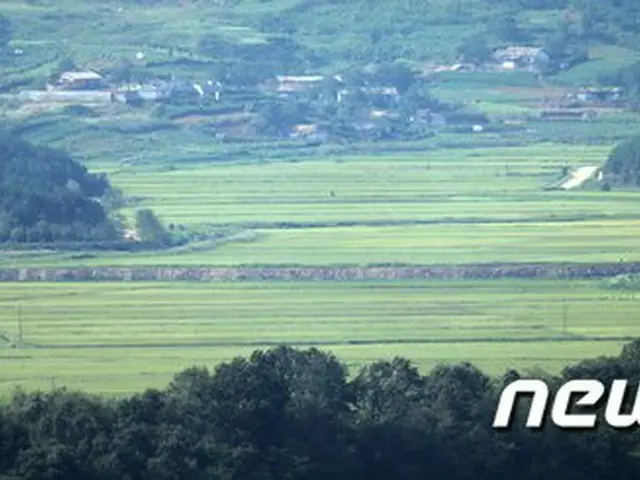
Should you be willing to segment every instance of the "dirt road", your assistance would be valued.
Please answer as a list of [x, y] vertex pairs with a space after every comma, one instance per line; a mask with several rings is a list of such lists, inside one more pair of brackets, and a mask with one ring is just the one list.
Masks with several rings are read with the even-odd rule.
[[561, 185], [561, 189], [568, 190], [580, 187], [595, 175], [600, 168], [597, 166], [585, 166], [579, 168], [572, 173], [569, 179], [568, 179]]

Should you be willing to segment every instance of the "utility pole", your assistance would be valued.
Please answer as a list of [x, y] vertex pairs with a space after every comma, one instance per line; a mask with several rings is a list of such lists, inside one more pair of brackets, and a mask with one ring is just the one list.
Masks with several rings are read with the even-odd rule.
[[23, 337], [23, 327], [22, 320], [21, 309], [19, 305], [17, 305], [16, 308], [16, 312], [18, 328], [18, 340], [21, 344], [22, 343]]

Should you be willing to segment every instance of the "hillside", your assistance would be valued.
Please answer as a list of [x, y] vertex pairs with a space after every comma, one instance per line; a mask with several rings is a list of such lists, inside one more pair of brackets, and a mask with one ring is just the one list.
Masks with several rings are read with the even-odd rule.
[[110, 218], [103, 202], [111, 187], [107, 179], [88, 172], [86, 168], [61, 152], [33, 145], [5, 133], [0, 133], [0, 243], [42, 243], [116, 240], [120, 234]]
[[[197, 45], [208, 35], [239, 44], [263, 42], [278, 37], [290, 38], [293, 51], [289, 68], [332, 68], [360, 62], [385, 61], [401, 58], [414, 61], [453, 62], [466, 39], [482, 34], [490, 46], [515, 43], [522, 44], [557, 45], [559, 40], [568, 43], [573, 35], [575, 42], [593, 47], [606, 44], [634, 49], [637, 44], [637, 21], [634, 2], [606, 2], [557, 0], [544, 2], [533, 0], [448, 0], [428, 1], [402, 0], [390, 3], [377, 0], [362, 0], [355, 2], [338, 2], [331, 0], [226, 1], [138, 0], [97, 1], [9, 0], [0, 5], [0, 13], [12, 23], [12, 47], [23, 51], [18, 59], [12, 59], [3, 69], [15, 78], [35, 78], [50, 71], [58, 60], [68, 58], [85, 67], [102, 68], [126, 59], [133, 61], [137, 52], [145, 52], [145, 66], [167, 71], [178, 67], [181, 57], [211, 62], [206, 70], [228, 68], [238, 63], [239, 56], [226, 57], [223, 50], [202, 51]], [[617, 50], [607, 59], [616, 65], [621, 52]]]

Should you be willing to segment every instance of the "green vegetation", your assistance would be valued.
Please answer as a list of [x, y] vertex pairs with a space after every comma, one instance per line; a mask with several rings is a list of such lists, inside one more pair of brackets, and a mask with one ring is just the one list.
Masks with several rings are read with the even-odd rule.
[[136, 231], [142, 241], [151, 242], [167, 246], [171, 244], [171, 235], [161, 223], [152, 210], [148, 209], [137, 210], [135, 222], [136, 226]]
[[612, 290], [626, 291], [631, 292], [640, 291], [640, 277], [637, 275], [632, 275], [629, 274], [625, 275], [619, 275], [608, 280], [605, 284], [606, 287]]
[[10, 22], [8, 18], [3, 15], [0, 15], [0, 52], [5, 53], [1, 51], [6, 49], [11, 39], [12, 31], [12, 27]]
[[541, 368], [553, 373], [581, 358], [613, 353], [625, 339], [637, 336], [636, 297], [610, 290], [597, 281], [506, 279], [500, 280], [306, 282], [302, 281], [189, 283], [173, 282], [121, 284], [106, 283], [26, 284], [3, 283], [0, 295], [0, 333], [18, 348], [0, 351], [3, 368], [0, 393], [8, 394], [14, 386], [46, 389], [53, 384], [113, 395], [132, 392], [141, 387], [161, 387], [177, 368], [186, 368], [194, 364], [215, 364], [256, 347], [283, 343], [317, 345], [330, 350], [352, 366], [397, 355], [409, 357], [426, 373], [437, 363], [470, 361], [491, 374], [513, 367], [526, 370]]
[[107, 162], [94, 164], [96, 171], [106, 172], [125, 196], [137, 198], [136, 204], [122, 211], [133, 218], [136, 209], [151, 208], [178, 232], [180, 224], [190, 231], [217, 232], [219, 236], [171, 250], [137, 254], [95, 253], [78, 261], [76, 251], [62, 254], [6, 255], [0, 260], [2, 266], [219, 265], [329, 265], [391, 263], [418, 264], [496, 262], [588, 262], [640, 260], [635, 246], [640, 220], [634, 205], [639, 193], [622, 189], [605, 194], [594, 189], [569, 192], [548, 192], [541, 189], [563, 176], [563, 166], [598, 165], [606, 159], [611, 147], [543, 145], [497, 149], [453, 149], [416, 153], [349, 156], [332, 159], [312, 158], [297, 162], [282, 161], [182, 166], [175, 169], [147, 166], [124, 167]]
[[[531, 402], [518, 402], [514, 427], [498, 433], [491, 428], [491, 419], [503, 386], [521, 376], [514, 368], [490, 378], [468, 362], [439, 367], [423, 375], [404, 357], [368, 362], [349, 379], [347, 367], [332, 355], [312, 349], [302, 351], [281, 347], [237, 357], [214, 368], [193, 367], [176, 374], [169, 385], [161, 389], [149, 389], [114, 402], [67, 390], [28, 394], [19, 391], [6, 406], [0, 407], [0, 473], [21, 479], [83, 478], [87, 480], [144, 479], [318, 479], [327, 477], [374, 480], [426, 478], [440, 472], [452, 480], [483, 479], [502, 480], [511, 479], [515, 468], [524, 480], [581, 478], [591, 480], [637, 478], [640, 468], [637, 457], [638, 436], [622, 434], [602, 421], [592, 430], [573, 435], [550, 424], [540, 431], [522, 428]], [[565, 381], [586, 376], [610, 385], [612, 377], [635, 378], [640, 373], [638, 341], [626, 345], [618, 355], [575, 363], [556, 376], [534, 375], [548, 382], [554, 395]], [[606, 403], [600, 401], [594, 411], [603, 417]], [[634, 406], [629, 398], [620, 406], [623, 413]]]
[[15, 138], [7, 133], [0, 133], [0, 242], [28, 243], [74, 242], [115, 240], [119, 234], [118, 229], [109, 218], [109, 213], [99, 201], [107, 195], [111, 187], [105, 176], [96, 176], [62, 152], [36, 146]]
[[[638, 378], [640, 343], [623, 344], [639, 336], [637, 320], [640, 151], [639, 14], [637, 0], [439, 0], [435, 1], [231, 0], [7, 0], [0, 3], [0, 122], [9, 133], [0, 139], [0, 470], [14, 480], [229, 479], [480, 479], [567, 480], [638, 479], [637, 438], [600, 428], [587, 435], [565, 435], [552, 428], [535, 433], [516, 427], [498, 437], [488, 423], [502, 385], [522, 374], [547, 380], [555, 389], [568, 378]], [[77, 92], [78, 85], [61, 86], [61, 72], [92, 69], [102, 75], [102, 92]], [[605, 181], [595, 175], [577, 188], [565, 186], [577, 168], [604, 169]], [[513, 61], [496, 53], [510, 46], [536, 47]]]
[[[219, 102], [208, 96], [177, 97], [160, 104], [58, 104], [20, 101], [9, 93], [0, 106], [9, 126], [34, 144], [60, 149], [82, 159], [92, 171], [105, 174], [121, 194], [108, 199], [124, 217], [113, 219], [132, 237], [164, 247], [163, 251], [105, 252], [78, 246], [71, 251], [6, 251], [0, 259], [3, 267], [209, 266], [215, 267], [309, 265], [340, 269], [345, 265], [525, 262], [611, 262], [640, 260], [634, 244], [640, 221], [634, 205], [638, 193], [620, 184], [611, 192], [601, 192], [597, 183], [575, 192], [542, 191], [576, 166], [604, 164], [613, 144], [636, 133], [640, 121], [635, 113], [599, 107], [596, 119], [552, 122], [538, 117], [541, 110], [576, 87], [636, 62], [639, 53], [620, 37], [605, 41], [588, 32], [581, 23], [584, 5], [566, 15], [566, 2], [545, 3], [504, 1], [488, 10], [483, 0], [461, 2], [397, 2], [383, 8], [372, 1], [340, 5], [329, 2], [196, 2], [192, 4], [119, 2], [3, 3], [2, 12], [12, 25], [11, 46], [24, 52], [6, 57], [2, 66], [7, 93], [25, 87], [37, 88], [62, 70], [94, 68], [114, 83], [185, 75], [185, 81], [221, 80], [224, 88]], [[452, 64], [462, 54], [478, 64], [488, 60], [494, 47], [512, 44], [545, 46], [560, 64], [540, 77], [530, 71], [451, 71], [421, 74], [425, 62]], [[254, 86], [279, 74], [326, 73], [325, 81], [305, 92], [283, 98]], [[288, 138], [294, 124], [316, 123], [328, 133], [328, 140]], [[399, 91], [395, 98], [355, 93], [337, 102], [338, 92], [392, 86]], [[127, 384], [120, 372], [141, 370], [128, 364], [111, 370], [122, 383], [134, 388], [139, 377]], [[399, 116], [370, 120], [371, 110], [391, 111]], [[286, 332], [264, 333], [272, 341], [286, 340]], [[182, 305], [181, 293], [167, 293], [167, 301]], [[443, 125], [433, 121], [433, 111], [446, 117]], [[255, 335], [254, 325], [246, 319], [245, 333]], [[83, 359], [95, 354], [91, 349], [76, 354]], [[64, 43], [57, 26], [65, 20]], [[68, 335], [80, 344], [90, 337]], [[359, 128], [371, 121], [376, 129]], [[340, 72], [343, 84], [331, 77]], [[272, 308], [283, 308], [283, 297]]]
[[632, 185], [636, 186], [640, 185], [640, 136], [634, 136], [618, 144], [612, 151], [609, 156], [605, 165], [605, 171], [613, 175], [615, 181], [616, 179], [624, 185]]

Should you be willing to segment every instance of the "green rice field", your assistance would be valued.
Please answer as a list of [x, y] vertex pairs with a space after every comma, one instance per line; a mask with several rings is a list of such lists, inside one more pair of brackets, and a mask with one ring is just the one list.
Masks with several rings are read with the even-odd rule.
[[174, 373], [193, 364], [210, 366], [260, 347], [284, 342], [302, 346], [315, 345], [333, 352], [353, 367], [382, 358], [405, 356], [424, 369], [441, 362], [471, 361], [490, 373], [502, 373], [509, 368], [541, 368], [553, 372], [586, 357], [615, 354], [627, 338], [640, 334], [636, 316], [638, 306], [636, 298], [604, 291], [599, 283], [583, 281], [496, 280], [492, 281], [414, 281], [343, 283], [331, 282], [95, 284], [3, 284], [0, 293], [0, 328], [7, 340], [17, 341], [22, 330], [23, 347], [0, 349], [0, 394], [9, 392], [13, 387], [48, 388], [51, 384], [116, 394], [166, 383]]
[[[424, 370], [442, 362], [471, 361], [488, 372], [501, 373], [510, 368], [555, 371], [585, 358], [617, 353], [626, 340], [640, 335], [635, 313], [639, 310], [635, 296], [603, 289], [595, 280], [491, 280], [354, 282], [300, 281], [176, 283], [3, 283], [0, 290], [0, 395], [18, 386], [43, 389], [61, 385], [118, 395], [148, 386], [163, 386], [177, 371], [195, 364], [211, 366], [230, 358], [281, 343], [326, 348], [353, 367], [382, 358], [407, 357]], [[141, 201], [126, 213], [142, 207], [154, 208], [166, 223], [230, 229], [237, 235], [221, 243], [208, 242], [170, 251], [141, 254], [60, 254], [4, 252], [0, 266], [155, 266], [332, 265], [387, 263], [428, 264], [555, 262], [610, 262], [640, 260], [636, 245], [640, 227], [636, 191], [601, 192], [590, 188], [571, 191], [546, 191], [542, 188], [558, 180], [561, 166], [601, 165], [611, 147], [551, 145], [524, 148], [436, 150], [405, 154], [265, 162], [161, 166], [89, 162], [89, 169], [107, 172], [115, 186]]]
[[[152, 208], [164, 222], [211, 234], [209, 239], [164, 251], [132, 253], [0, 251], [0, 267], [175, 267], [322, 266], [337, 270], [348, 265], [400, 264], [415, 265], [486, 263], [584, 263], [640, 261], [640, 191], [629, 190], [600, 191], [594, 183], [573, 191], [545, 191], [560, 179], [562, 168], [604, 164], [615, 141], [638, 132], [638, 114], [605, 110], [590, 122], [533, 120], [544, 104], [594, 80], [601, 73], [635, 62], [639, 55], [622, 47], [591, 47], [591, 61], [558, 75], [543, 87], [529, 72], [443, 72], [433, 76], [432, 95], [443, 102], [461, 102], [493, 120], [483, 134], [470, 133], [471, 127], [434, 129], [434, 137], [413, 141], [310, 146], [301, 141], [218, 142], [208, 126], [183, 123], [159, 109], [132, 109], [122, 106], [97, 107], [88, 117], [54, 109], [34, 113], [3, 98], [0, 113], [18, 123], [17, 130], [36, 143], [63, 149], [95, 172], [104, 172], [133, 204], [122, 212], [131, 222], [138, 208]], [[213, 366], [232, 357], [281, 343], [326, 348], [352, 367], [400, 355], [426, 370], [438, 363], [469, 361], [494, 375], [511, 368], [554, 372], [589, 357], [617, 354], [627, 339], [640, 336], [635, 295], [605, 289], [599, 280], [412, 280], [389, 281], [282, 281], [18, 283], [0, 283], [0, 399], [19, 386], [37, 390], [62, 386], [115, 395], [166, 384], [176, 372], [193, 365]], [[265, 40], [260, 28], [262, 13], [277, 15], [297, 5], [301, 44], [320, 48], [330, 60], [326, 74], [342, 69], [346, 58], [370, 43], [367, 27], [371, 19], [355, 8], [282, 0], [275, 2], [180, 2], [180, 6], [128, 7], [123, 10], [103, 2], [23, 2], [8, 0], [0, 8], [16, 26], [12, 46], [26, 53], [9, 59], [2, 85], [42, 79], [68, 57], [81, 68], [99, 69], [143, 53], [149, 75], [172, 75], [185, 69], [196, 77], [210, 78], [213, 64], [225, 59], [204, 55], [197, 47], [203, 36], [217, 33], [232, 42]], [[432, 15], [412, 33], [388, 32], [389, 47], [419, 45], [417, 54], [408, 49], [405, 56], [452, 63], [462, 37], [485, 28], [485, 4], [465, 4], [465, 14], [452, 23], [446, 3], [432, 2]], [[563, 11], [521, 11], [519, 21], [537, 35], [555, 26]], [[505, 126], [501, 120], [522, 116], [522, 125]], [[232, 99], [228, 106], [244, 110], [246, 99]], [[363, 19], [362, 29], [351, 30], [353, 18]], [[65, 24], [64, 40], [60, 39], [60, 22]]]
[[[133, 208], [152, 207], [166, 223], [179, 223], [191, 227], [234, 228], [235, 236], [226, 241], [149, 254], [110, 254], [81, 259], [81, 265], [280, 265], [284, 264], [331, 265], [385, 263], [429, 264], [436, 263], [517, 262], [610, 262], [640, 260], [635, 241], [640, 229], [640, 214], [635, 206], [640, 194], [632, 191], [599, 192], [595, 190], [545, 191], [541, 188], [557, 181], [561, 166], [602, 165], [609, 148], [550, 145], [522, 148], [427, 151], [395, 156], [368, 156], [286, 162], [185, 166], [170, 170], [145, 166], [115, 167], [107, 162], [92, 167], [108, 173], [114, 185], [141, 201]], [[71, 266], [80, 264], [72, 255], [5, 255], [0, 261], [1, 266]]]

